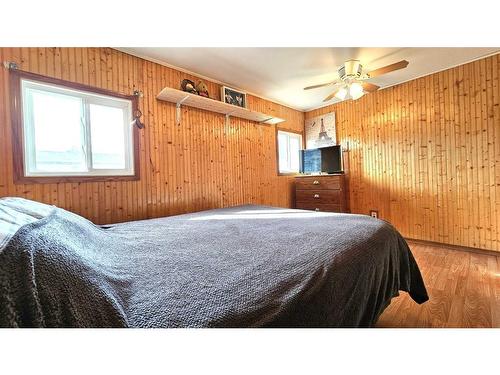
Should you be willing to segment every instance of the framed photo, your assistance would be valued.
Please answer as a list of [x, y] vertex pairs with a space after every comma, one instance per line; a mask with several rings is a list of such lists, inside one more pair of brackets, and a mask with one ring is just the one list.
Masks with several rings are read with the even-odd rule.
[[241, 107], [246, 108], [246, 93], [224, 86], [221, 89], [221, 98], [223, 102]]
[[309, 119], [305, 121], [306, 149], [311, 149], [331, 146], [337, 144], [336, 139], [336, 134], [335, 113], [331, 112], [326, 114]]

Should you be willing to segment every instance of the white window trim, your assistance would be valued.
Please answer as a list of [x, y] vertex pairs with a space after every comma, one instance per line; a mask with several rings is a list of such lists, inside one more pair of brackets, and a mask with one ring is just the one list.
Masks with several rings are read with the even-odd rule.
[[[278, 130], [277, 135], [278, 161], [277, 159], [278, 167], [278, 172], [282, 174], [286, 174], [299, 173], [300, 171], [300, 165], [298, 170], [292, 170], [290, 164], [291, 164], [290, 151], [290, 138], [295, 138], [299, 139], [300, 149], [302, 149], [302, 143], [303, 145], [302, 135], [298, 133], [291, 132], [280, 130]], [[287, 146], [286, 150], [287, 154], [286, 156], [287, 164], [286, 169], [282, 169], [282, 166], [280, 165], [279, 144], [279, 135], [282, 134], [287, 136]]]
[[[132, 101], [125, 99], [108, 96], [85, 91], [68, 88], [53, 84], [49, 84], [30, 79], [22, 78], [21, 81], [22, 117], [24, 164], [24, 177], [70, 177], [105, 176], [126, 177], [135, 175], [134, 146], [134, 138], [132, 120]], [[84, 115], [81, 129], [84, 134], [85, 151], [87, 171], [81, 172], [56, 172], [36, 171], [34, 157], [35, 153], [34, 132], [34, 122], [32, 110], [33, 106], [27, 104], [27, 100], [32, 100], [26, 96], [25, 88], [31, 88], [66, 95], [77, 97], [82, 99], [84, 107], [83, 111]], [[124, 114], [123, 120], [125, 140], [125, 169], [96, 169], [92, 168], [92, 163], [90, 121], [89, 110], [90, 104], [103, 105], [122, 109]]]

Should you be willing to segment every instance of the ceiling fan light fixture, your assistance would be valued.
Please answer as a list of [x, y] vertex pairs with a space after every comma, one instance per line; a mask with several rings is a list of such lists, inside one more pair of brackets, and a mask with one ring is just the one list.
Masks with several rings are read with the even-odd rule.
[[336, 98], [342, 101], [343, 100], [346, 98], [348, 91], [345, 87], [341, 87], [343, 88], [339, 89], [335, 95]]
[[344, 72], [346, 77], [358, 77], [361, 75], [362, 71], [362, 67], [359, 60], [349, 60], [344, 63]]
[[360, 98], [364, 95], [363, 88], [361, 84], [357, 82], [352, 82], [349, 88], [349, 93], [352, 99], [355, 100], [359, 99]]

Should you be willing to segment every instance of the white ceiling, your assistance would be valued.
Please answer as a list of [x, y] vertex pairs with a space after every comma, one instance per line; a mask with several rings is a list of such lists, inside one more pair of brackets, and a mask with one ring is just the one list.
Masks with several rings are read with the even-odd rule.
[[[407, 68], [374, 78], [371, 82], [383, 88], [467, 62], [500, 51], [500, 48], [352, 48], [176, 48], [149, 47], [145, 48], [117, 48], [122, 51], [154, 61], [179, 68], [205, 77], [300, 110], [307, 110], [324, 105], [323, 100], [332, 90], [331, 86], [305, 91], [303, 87], [331, 81], [337, 78], [337, 68], [347, 59], [359, 59], [367, 69], [372, 70], [405, 59], [410, 62]], [[336, 98], [327, 103], [334, 103]]]

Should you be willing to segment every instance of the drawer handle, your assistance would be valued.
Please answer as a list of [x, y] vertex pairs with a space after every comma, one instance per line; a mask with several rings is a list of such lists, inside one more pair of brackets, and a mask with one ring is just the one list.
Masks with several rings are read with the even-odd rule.
[[321, 183], [317, 180], [314, 180], [313, 183], [314, 185], [318, 185]]
[[314, 194], [314, 196], [313, 197], [317, 199], [318, 198], [320, 197], [319, 194]]
[[318, 212], [321, 210], [319, 208], [315, 208], [315, 211]]

